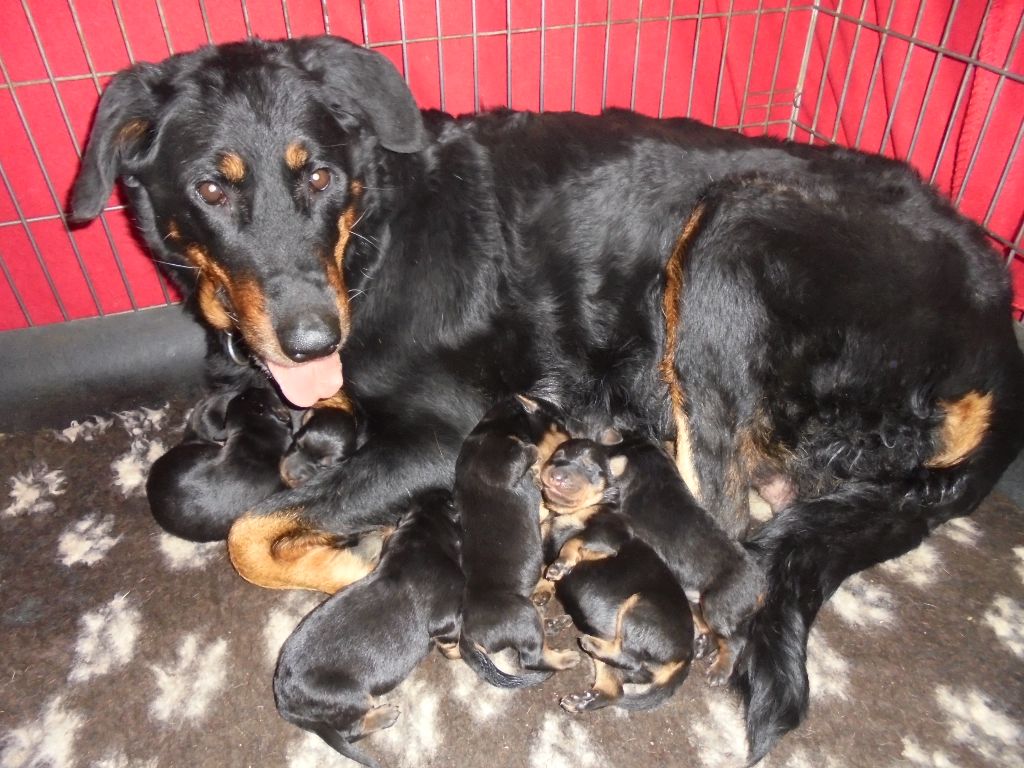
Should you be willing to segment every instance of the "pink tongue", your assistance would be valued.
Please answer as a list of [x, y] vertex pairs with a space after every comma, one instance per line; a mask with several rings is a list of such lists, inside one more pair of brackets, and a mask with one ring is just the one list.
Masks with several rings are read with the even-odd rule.
[[295, 407], [312, 407], [318, 400], [335, 395], [342, 388], [343, 378], [340, 356], [336, 353], [315, 360], [287, 367], [268, 361], [264, 361], [285, 396]]

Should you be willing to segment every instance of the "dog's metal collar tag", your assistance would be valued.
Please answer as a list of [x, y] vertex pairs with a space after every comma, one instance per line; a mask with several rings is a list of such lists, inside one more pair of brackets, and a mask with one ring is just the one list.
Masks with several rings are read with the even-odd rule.
[[223, 339], [225, 351], [229, 358], [237, 364], [242, 365], [249, 365], [249, 357], [244, 347], [244, 342], [235, 340], [234, 334], [229, 331], [223, 331]]

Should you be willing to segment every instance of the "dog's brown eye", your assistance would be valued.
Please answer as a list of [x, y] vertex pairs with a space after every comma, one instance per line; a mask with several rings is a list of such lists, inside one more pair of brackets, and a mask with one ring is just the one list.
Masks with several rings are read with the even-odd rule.
[[331, 181], [331, 174], [329, 170], [325, 168], [321, 168], [312, 172], [309, 177], [309, 184], [316, 192], [324, 191], [329, 185]]
[[208, 205], [220, 205], [225, 203], [226, 199], [226, 195], [219, 185], [211, 181], [204, 181], [199, 183], [196, 187], [197, 192]]

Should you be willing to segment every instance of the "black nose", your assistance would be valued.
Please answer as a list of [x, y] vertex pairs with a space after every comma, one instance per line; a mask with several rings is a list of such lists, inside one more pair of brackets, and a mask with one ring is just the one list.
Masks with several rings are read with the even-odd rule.
[[304, 314], [295, 320], [284, 323], [278, 330], [279, 342], [283, 352], [293, 361], [302, 362], [326, 356], [336, 351], [340, 343], [340, 331], [337, 317], [313, 314]]

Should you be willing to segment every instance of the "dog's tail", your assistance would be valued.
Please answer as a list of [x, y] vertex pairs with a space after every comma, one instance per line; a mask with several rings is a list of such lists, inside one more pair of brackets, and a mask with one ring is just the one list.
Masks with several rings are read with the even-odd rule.
[[549, 671], [533, 670], [524, 670], [520, 675], [511, 675], [499, 669], [485, 652], [477, 645], [463, 636], [460, 640], [460, 649], [462, 657], [469, 667], [475, 671], [480, 678], [492, 685], [502, 688], [522, 688], [540, 684], [549, 678], [553, 673]]
[[740, 656], [731, 682], [742, 692], [747, 706], [747, 730], [751, 765], [760, 761], [783, 735], [800, 723], [807, 709], [809, 692], [805, 658], [809, 630], [821, 606], [848, 576], [878, 563], [903, 554], [918, 546], [934, 527], [952, 517], [969, 513], [982, 499], [998, 476], [968, 478], [958, 473], [935, 473], [929, 482], [882, 486], [852, 486], [819, 499], [797, 502], [777, 514], [746, 543], [767, 573], [768, 589], [762, 609], [750, 619], [748, 640]]
[[341, 732], [326, 725], [321, 725], [311, 729], [331, 747], [345, 757], [369, 768], [382, 768], [378, 762], [353, 746], [344, 736]]
[[654, 708], [668, 701], [687, 678], [691, 664], [687, 658], [663, 666], [660, 674], [656, 673], [654, 681], [643, 692], [623, 695], [615, 704], [628, 710], [645, 710]]

